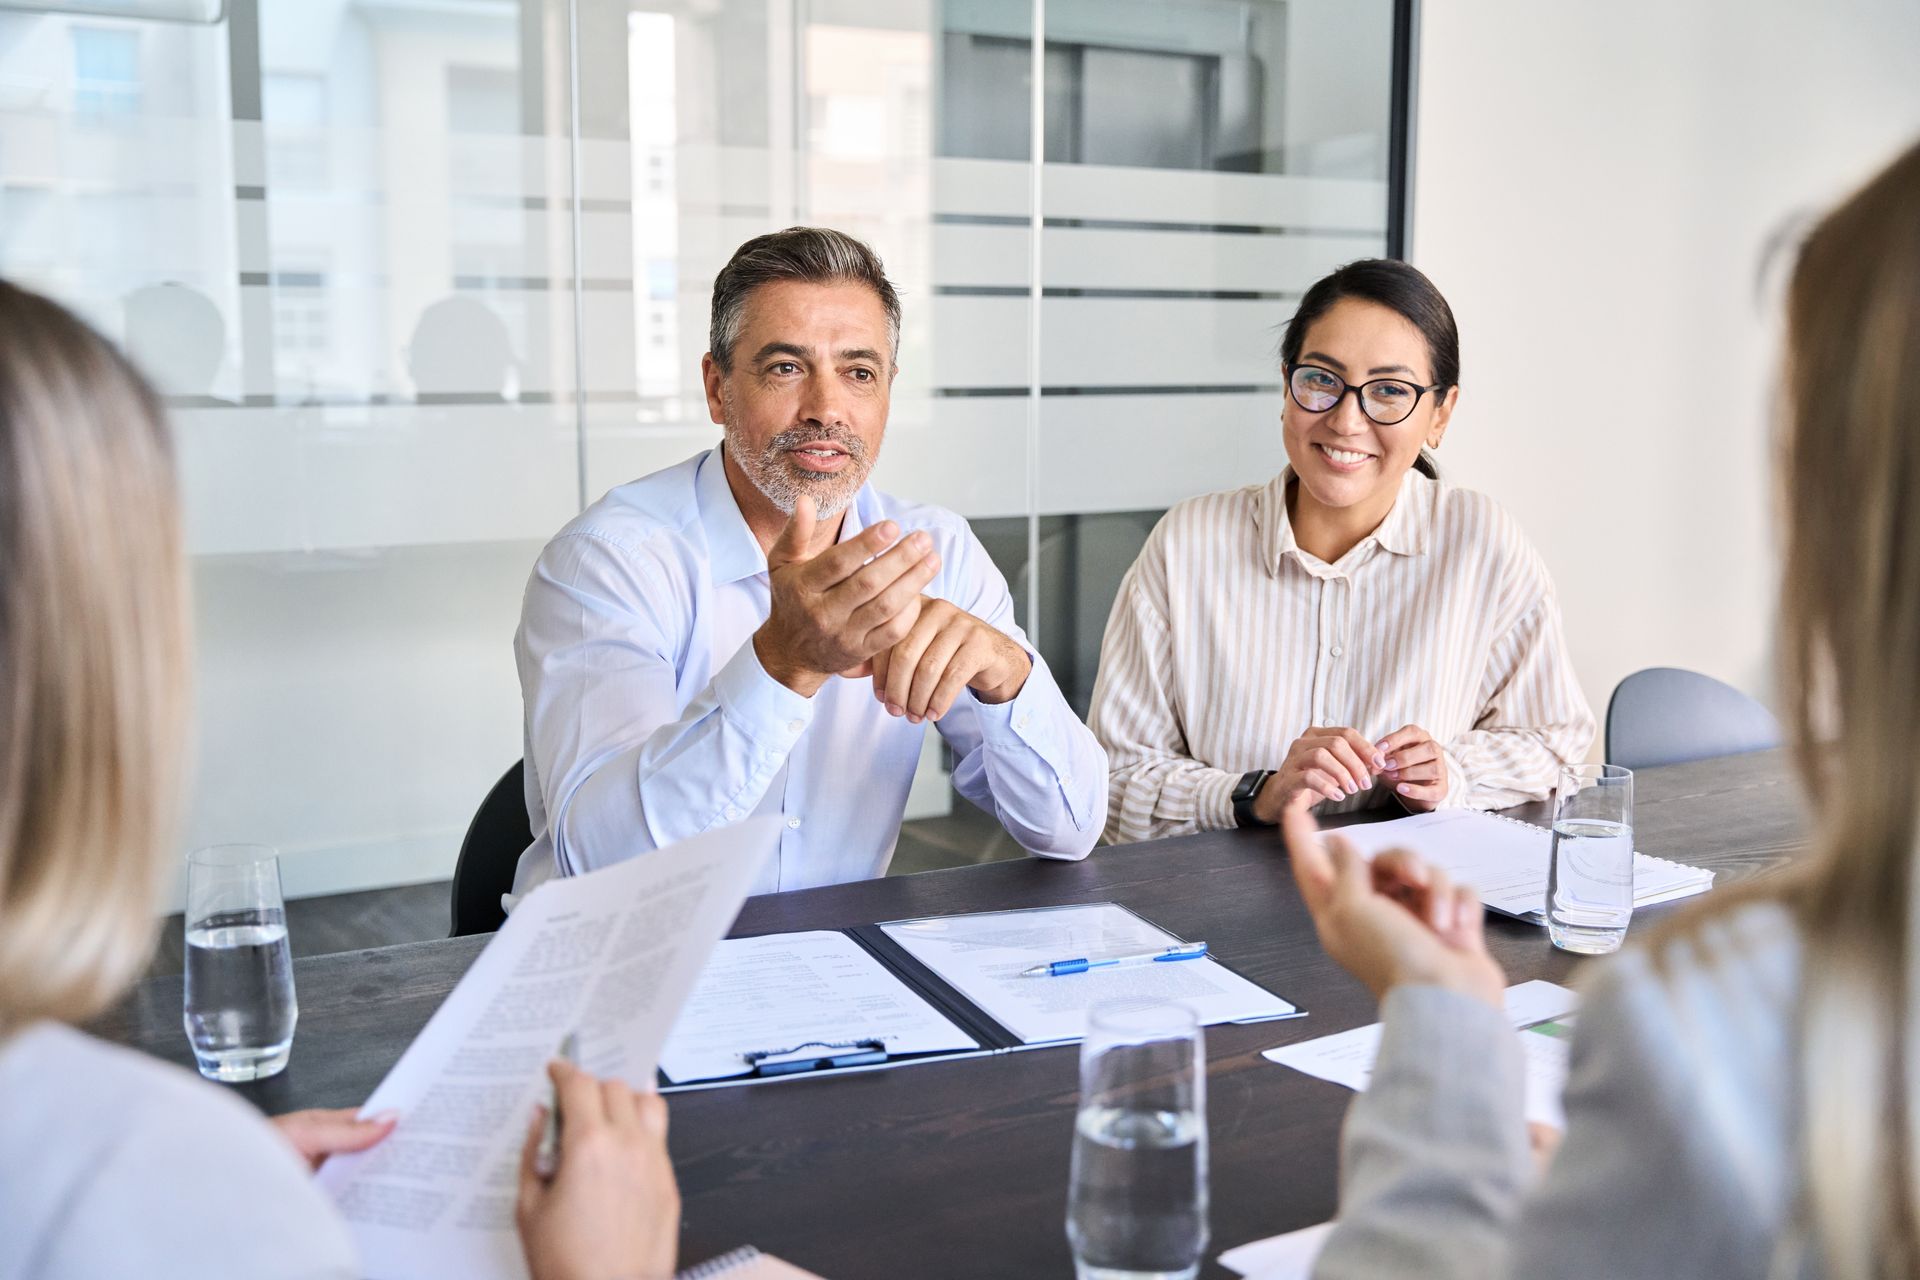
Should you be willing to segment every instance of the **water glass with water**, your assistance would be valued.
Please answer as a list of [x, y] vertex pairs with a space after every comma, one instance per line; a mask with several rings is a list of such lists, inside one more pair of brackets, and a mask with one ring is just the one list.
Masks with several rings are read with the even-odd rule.
[[1194, 1014], [1184, 1006], [1120, 1000], [1093, 1008], [1081, 1052], [1081, 1090], [1072, 1155], [1067, 1226], [1079, 1280], [1189, 1280], [1196, 1275], [1209, 1237], [1203, 1034]]
[[1548, 931], [1555, 947], [1588, 955], [1616, 952], [1624, 940], [1634, 906], [1633, 776], [1630, 770], [1614, 765], [1582, 765], [1562, 768], [1555, 800], [1547, 902]]
[[185, 917], [186, 957], [183, 1021], [202, 1076], [225, 1082], [251, 1081], [275, 1075], [287, 1065], [298, 1014], [279, 867], [275, 849], [261, 845], [221, 845], [194, 851], [188, 858], [188, 899]]

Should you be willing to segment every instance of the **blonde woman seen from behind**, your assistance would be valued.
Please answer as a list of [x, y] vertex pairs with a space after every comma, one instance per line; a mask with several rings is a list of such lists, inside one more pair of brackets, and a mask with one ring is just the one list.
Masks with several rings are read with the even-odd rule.
[[[96, 1280], [100, 1277], [355, 1277], [358, 1273], [344, 1227], [306, 1174], [324, 1156], [376, 1143], [392, 1125], [357, 1121], [347, 1112], [301, 1112], [272, 1127], [236, 1098], [186, 1072], [91, 1038], [73, 1028], [108, 1007], [142, 971], [154, 941], [165, 852], [171, 848], [187, 726], [187, 590], [170, 445], [154, 394], [109, 345], [55, 303], [0, 281], [0, 1275], [11, 1280]], [[659, 1099], [555, 1065], [566, 1125], [559, 1168], [550, 1183], [523, 1172], [519, 1219], [530, 1266], [540, 1280], [663, 1277], [672, 1271], [678, 1213]]]
[[1327, 950], [1380, 996], [1385, 1030], [1372, 1087], [1352, 1104], [1343, 1138], [1340, 1222], [1316, 1268], [1317, 1277], [1810, 1277], [1875, 1280], [1920, 1272], [1920, 787], [1912, 727], [1920, 717], [1920, 225], [1920, 146], [1913, 148], [1820, 224], [1805, 243], [1789, 292], [1782, 492], [1788, 531], [1781, 617], [1785, 701], [1813, 811], [1814, 855], [1794, 873], [1720, 893], [1646, 942], [1590, 970], [1572, 1053], [1565, 1142], [1536, 1180], [1523, 1121], [1521, 1052], [1499, 1009], [1504, 976], [1485, 948], [1479, 899], [1409, 853], [1382, 854], [1370, 868], [1296, 803], [1285, 819], [1296, 877]]

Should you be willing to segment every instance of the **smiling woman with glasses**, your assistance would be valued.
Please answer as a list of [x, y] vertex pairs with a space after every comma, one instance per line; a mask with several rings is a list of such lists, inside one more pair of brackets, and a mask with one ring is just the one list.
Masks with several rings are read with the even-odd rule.
[[1434, 460], [1460, 397], [1457, 329], [1448, 303], [1422, 272], [1399, 260], [1364, 260], [1344, 266], [1311, 287], [1287, 327], [1280, 354], [1287, 385], [1281, 422], [1289, 466], [1269, 481], [1180, 503], [1161, 521], [1123, 584], [1108, 624], [1089, 722], [1111, 759], [1108, 840], [1119, 843], [1213, 828], [1272, 824], [1292, 796], [1310, 792], [1326, 812], [1390, 803], [1418, 812], [1445, 806], [1501, 807], [1548, 795], [1561, 764], [1585, 759], [1596, 725], [1567, 658], [1559, 609], [1544, 563], [1511, 519], [1485, 496], [1441, 482]]

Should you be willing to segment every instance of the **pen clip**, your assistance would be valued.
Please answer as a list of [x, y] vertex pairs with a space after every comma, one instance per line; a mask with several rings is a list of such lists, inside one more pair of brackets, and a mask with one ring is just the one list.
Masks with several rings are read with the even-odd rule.
[[[884, 1041], [870, 1038], [855, 1041], [837, 1042], [810, 1041], [789, 1048], [751, 1051], [743, 1054], [743, 1058], [758, 1076], [772, 1076], [799, 1072], [878, 1063], [886, 1060], [888, 1056]], [[826, 1050], [826, 1053], [809, 1053], [808, 1050]]]

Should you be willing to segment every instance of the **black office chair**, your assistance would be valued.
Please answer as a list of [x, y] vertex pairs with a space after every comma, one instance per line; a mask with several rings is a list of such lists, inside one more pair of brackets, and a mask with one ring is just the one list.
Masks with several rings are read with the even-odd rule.
[[516, 761], [491, 789], [481, 803], [464, 837], [452, 882], [451, 909], [453, 937], [492, 932], [500, 928], [506, 917], [499, 899], [511, 889], [519, 857], [533, 843], [524, 797], [524, 761]]

